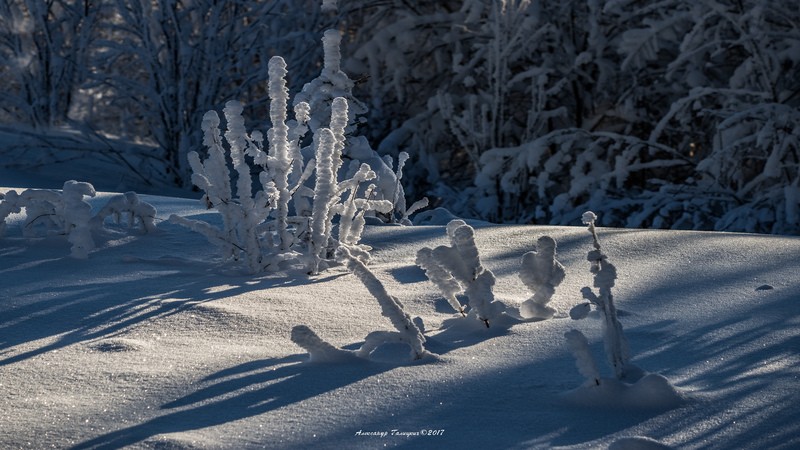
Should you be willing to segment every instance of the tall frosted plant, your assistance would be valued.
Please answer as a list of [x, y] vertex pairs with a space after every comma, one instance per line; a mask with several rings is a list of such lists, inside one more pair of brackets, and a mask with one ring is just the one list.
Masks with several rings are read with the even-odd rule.
[[[603, 318], [604, 339], [605, 349], [608, 359], [618, 379], [626, 378], [629, 368], [629, 352], [628, 343], [623, 333], [622, 326], [618, 319], [612, 291], [617, 276], [616, 267], [608, 261], [607, 257], [602, 251], [595, 226], [597, 216], [590, 211], [583, 214], [583, 221], [588, 227], [593, 239], [593, 250], [588, 252], [587, 259], [590, 263], [590, 271], [593, 275], [594, 287], [598, 289], [598, 294], [588, 287], [581, 288], [582, 295], [589, 303], [578, 305], [571, 310], [570, 314], [573, 319], [582, 319], [587, 315], [592, 305], [599, 311]], [[576, 344], [580, 340], [575, 335], [568, 338], [574, 347], [579, 348]], [[585, 353], [581, 351], [577, 353]]]
[[[366, 220], [365, 215], [370, 212], [389, 213], [395, 208], [391, 200], [395, 193], [397, 177], [388, 169], [389, 180], [381, 180], [388, 170], [377, 172], [367, 163], [354, 160], [345, 172], [342, 161], [343, 152], [348, 146], [350, 104], [345, 97], [330, 98], [332, 86], [339, 86], [344, 94], [349, 87], [347, 76], [339, 69], [338, 41], [330, 37], [339, 32], [325, 33], [325, 65], [319, 78], [305, 86], [299, 98], [295, 98], [295, 120], [289, 120], [287, 112], [289, 101], [286, 62], [278, 55], [269, 61], [270, 128], [267, 133], [267, 146], [265, 150], [262, 134], [256, 131], [248, 133], [244, 125], [242, 104], [234, 101], [227, 103], [224, 111], [227, 129], [223, 139], [218, 116], [213, 111], [206, 114], [203, 124], [208, 156], [204, 161], [193, 151], [189, 159], [193, 171], [192, 182], [205, 191], [204, 200], [209, 208], [217, 208], [222, 216], [222, 229], [204, 222], [172, 215], [171, 220], [200, 232], [221, 248], [223, 261], [243, 261], [249, 273], [293, 267], [315, 274], [332, 264], [334, 251], [344, 245], [362, 261], [367, 261], [370, 247], [359, 244]], [[309, 131], [313, 132], [312, 147], [314, 158], [305, 160], [302, 142]], [[253, 190], [252, 174], [257, 172], [260, 186]], [[386, 164], [369, 149], [369, 155], [386, 169]], [[334, 234], [333, 219], [339, 215], [338, 236]], [[380, 185], [389, 185], [390, 189], [381, 190]], [[236, 174], [229, 174], [229, 166]]]

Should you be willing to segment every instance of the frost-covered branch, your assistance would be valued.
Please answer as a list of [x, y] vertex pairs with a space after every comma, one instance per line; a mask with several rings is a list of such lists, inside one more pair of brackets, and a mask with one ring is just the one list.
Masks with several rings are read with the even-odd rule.
[[409, 347], [411, 360], [418, 360], [429, 354], [424, 348], [425, 338], [408, 313], [405, 312], [402, 303], [395, 297], [389, 294], [381, 282], [366, 266], [359, 257], [353, 255], [347, 247], [343, 246], [336, 251], [336, 258], [361, 281], [380, 306], [382, 315], [390, 320], [396, 331], [375, 331], [368, 334], [359, 350], [352, 352], [337, 348], [321, 339], [311, 329], [304, 325], [294, 326], [291, 336], [292, 341], [306, 350], [310, 356], [310, 361], [319, 362], [332, 362], [358, 358], [369, 359], [373, 351], [384, 344], [402, 343]]
[[268, 133], [270, 152], [268, 163], [271, 179], [278, 193], [276, 218], [277, 230], [280, 243], [280, 251], [287, 251], [291, 245], [293, 238], [288, 228], [287, 220], [289, 209], [290, 195], [288, 181], [292, 163], [290, 159], [288, 138], [289, 130], [286, 124], [286, 117], [288, 105], [288, 90], [285, 77], [287, 73], [285, 60], [278, 56], [270, 58], [269, 65], [269, 76], [270, 118], [272, 126]]
[[[588, 227], [593, 236], [593, 243], [594, 249], [588, 252], [587, 258], [591, 265], [590, 270], [594, 277], [594, 287], [598, 289], [598, 295], [588, 287], [584, 287], [581, 291], [584, 298], [600, 312], [603, 318], [604, 339], [605, 351], [618, 379], [624, 379], [628, 369], [630, 356], [628, 344], [623, 332], [622, 326], [618, 319], [611, 288], [614, 286], [617, 275], [615, 266], [608, 261], [606, 255], [602, 252], [596, 232], [595, 223], [597, 216], [589, 211], [583, 214], [584, 222]], [[574, 318], [579, 319], [586, 316], [587, 309], [584, 305], [577, 305], [570, 314]]]
[[451, 273], [438, 263], [434, 257], [432, 249], [425, 247], [418, 251], [415, 262], [417, 266], [423, 269], [430, 281], [434, 283], [439, 289], [443, 296], [453, 308], [464, 316], [467, 315], [456, 296], [463, 291], [461, 286]]
[[311, 238], [312, 266], [312, 273], [318, 273], [321, 260], [325, 257], [329, 239], [331, 238], [332, 220], [331, 208], [336, 201], [336, 182], [334, 156], [335, 137], [329, 128], [322, 128], [315, 134], [316, 158], [316, 171], [317, 177], [314, 192], [314, 202], [312, 211], [311, 228], [312, 234]]
[[132, 191], [111, 197], [106, 205], [93, 217], [92, 222], [97, 223], [101, 225], [108, 217], [112, 217], [118, 225], [120, 224], [123, 216], [126, 217], [128, 227], [133, 228], [138, 221], [143, 232], [153, 232], [155, 229], [155, 221], [156, 209], [148, 203], [141, 201], [136, 193]]
[[[366, 266], [362, 261], [352, 255], [346, 247], [341, 247], [337, 252], [337, 258], [359, 279], [378, 302], [381, 307], [382, 315], [389, 319], [399, 334], [399, 341], [408, 344], [411, 348], [412, 359], [420, 359], [427, 353], [424, 348], [425, 338], [410, 316], [404, 311], [402, 303], [395, 297], [390, 295], [380, 281]], [[374, 342], [365, 342], [365, 347], [369, 350], [359, 351], [362, 356], [367, 356], [376, 346]], [[385, 334], [380, 337], [385, 338]]]

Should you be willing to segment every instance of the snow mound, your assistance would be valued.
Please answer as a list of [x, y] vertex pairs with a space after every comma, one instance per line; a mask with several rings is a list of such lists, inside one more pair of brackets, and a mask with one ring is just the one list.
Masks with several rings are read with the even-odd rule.
[[679, 407], [687, 401], [684, 397], [664, 376], [657, 374], [647, 374], [636, 382], [631, 384], [610, 378], [604, 378], [600, 380], [599, 385], [588, 383], [563, 395], [564, 399], [572, 405], [596, 408], [604, 408], [638, 410], [666, 410]]
[[437, 208], [420, 212], [416, 215], [413, 221], [414, 225], [420, 226], [425, 225], [445, 225], [454, 220], [459, 218], [445, 208], [441, 207], [437, 207]]

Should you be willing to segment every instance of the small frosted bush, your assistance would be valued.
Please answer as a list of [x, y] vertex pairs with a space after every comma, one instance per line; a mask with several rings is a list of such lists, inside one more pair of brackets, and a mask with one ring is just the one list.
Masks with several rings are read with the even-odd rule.
[[455, 310], [466, 316], [465, 310], [456, 296], [462, 292], [468, 299], [469, 313], [489, 327], [491, 321], [500, 317], [506, 310], [506, 306], [494, 298], [493, 289], [496, 279], [493, 273], [482, 265], [477, 247], [474, 240], [474, 229], [462, 220], [456, 219], [447, 224], [447, 234], [451, 241], [451, 246], [439, 246], [433, 249], [425, 247], [417, 252], [416, 264], [425, 270], [427, 276], [440, 290], [445, 298]]
[[26, 215], [22, 228], [23, 236], [30, 238], [53, 235], [64, 235], [71, 244], [71, 256], [78, 259], [86, 259], [95, 246], [92, 233], [103, 228], [107, 217], [112, 215], [119, 222], [122, 215], [127, 215], [129, 228], [138, 222], [144, 232], [152, 232], [156, 229], [155, 222], [156, 209], [150, 204], [140, 201], [136, 193], [132, 192], [112, 197], [96, 215], [92, 216], [92, 207], [84, 198], [96, 196], [95, 188], [89, 183], [70, 180], [65, 182], [61, 191], [38, 189], [28, 189], [19, 194], [13, 190], [0, 197], [0, 237], [6, 229], [6, 218], [13, 213], [20, 213], [24, 210]]

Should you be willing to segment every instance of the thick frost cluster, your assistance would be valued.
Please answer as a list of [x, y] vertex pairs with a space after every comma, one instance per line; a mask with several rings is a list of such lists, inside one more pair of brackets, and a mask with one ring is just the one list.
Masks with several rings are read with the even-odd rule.
[[[406, 211], [403, 191], [399, 183], [407, 154], [402, 153], [396, 174], [370, 147], [364, 138], [350, 136], [355, 116], [364, 108], [351, 96], [352, 82], [340, 69], [339, 31], [329, 30], [323, 40], [325, 56], [321, 75], [303, 88], [294, 100], [295, 119], [289, 121], [287, 112], [289, 99], [286, 83], [286, 62], [280, 57], [273, 57], [269, 63], [270, 128], [265, 149], [263, 136], [258, 132], [248, 133], [245, 129], [241, 103], [229, 101], [224, 109], [227, 128], [223, 138], [217, 113], [210, 111], [203, 120], [204, 143], [208, 149], [208, 157], [203, 161], [195, 151], [189, 154], [193, 183], [204, 191], [203, 202], [222, 213], [222, 229], [205, 222], [173, 216], [169, 219], [199, 232], [220, 248], [224, 260], [242, 261], [251, 273], [295, 267], [316, 274], [332, 263], [334, 250], [343, 246], [363, 260], [367, 260], [369, 247], [359, 244], [367, 216], [377, 214], [394, 219], [396, 213], [405, 224], [410, 210]], [[254, 189], [251, 175], [259, 172], [258, 184]], [[304, 146], [308, 132], [312, 135], [311, 146]], [[339, 218], [338, 227], [334, 226], [335, 217]]]
[[64, 235], [71, 244], [71, 255], [78, 259], [86, 259], [95, 246], [92, 233], [104, 227], [105, 219], [109, 216], [116, 217], [118, 224], [123, 213], [128, 216], [128, 227], [133, 227], [137, 220], [145, 233], [155, 231], [155, 208], [146, 202], [142, 202], [134, 192], [129, 192], [123, 195], [112, 197], [96, 215], [92, 216], [92, 206], [83, 198], [96, 196], [95, 188], [89, 183], [70, 180], [65, 182], [61, 191], [37, 189], [28, 189], [20, 193], [12, 190], [0, 196], [0, 236], [5, 230], [7, 217], [14, 213], [20, 213], [24, 210], [26, 215], [22, 228], [23, 237], [36, 237], [52, 235]]
[[506, 310], [506, 306], [494, 298], [493, 289], [496, 279], [493, 273], [482, 265], [477, 247], [474, 240], [474, 229], [462, 220], [456, 219], [447, 224], [447, 233], [451, 244], [447, 246], [439, 246], [433, 249], [424, 247], [417, 252], [416, 264], [425, 270], [427, 276], [440, 290], [445, 298], [457, 312], [465, 314], [465, 310], [455, 295], [463, 293], [468, 298], [469, 315], [481, 320], [489, 327], [491, 321], [501, 316]]

